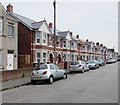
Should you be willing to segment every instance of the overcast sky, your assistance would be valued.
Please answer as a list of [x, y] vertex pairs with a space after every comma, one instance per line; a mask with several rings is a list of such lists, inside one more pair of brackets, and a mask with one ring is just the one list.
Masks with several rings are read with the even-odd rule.
[[[113, 48], [114, 47], [117, 52], [118, 50], [118, 3], [117, 1], [119, 0], [56, 0], [57, 2], [57, 29], [62, 30], [60, 31], [68, 30], [72, 31], [75, 36], [78, 34], [79, 36], [80, 34], [80, 38], [85, 40], [87, 39], [94, 42], [99, 42], [109, 48]], [[26, 0], [24, 3], [24, 0], [1, 0], [2, 5], [6, 8], [6, 7], [10, 2], [14, 7], [14, 12], [19, 14], [37, 21], [40, 21], [44, 19], [45, 18], [49, 24], [49, 22], [53, 22], [53, 1], [55, 0], [30, 0]]]

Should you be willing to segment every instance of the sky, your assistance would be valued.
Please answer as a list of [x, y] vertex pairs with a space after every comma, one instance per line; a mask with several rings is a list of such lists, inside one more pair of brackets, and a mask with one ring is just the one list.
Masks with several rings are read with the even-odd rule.
[[[65, 31], [67, 30], [72, 31], [74, 36], [79, 35], [80, 38], [85, 40], [88, 39], [89, 41], [98, 42], [109, 48], [115, 48], [115, 51], [118, 52], [118, 0], [56, 0], [56, 25], [58, 30]], [[53, 16], [54, 18], [53, 5], [53, 1], [55, 0], [25, 0], [1, 0], [2, 5], [6, 8], [6, 6], [10, 3], [12, 4], [14, 8], [13, 11], [16, 13], [24, 16], [34, 20], [36, 21], [40, 21], [46, 19], [47, 23], [51, 22], [53, 23], [54, 21]]]

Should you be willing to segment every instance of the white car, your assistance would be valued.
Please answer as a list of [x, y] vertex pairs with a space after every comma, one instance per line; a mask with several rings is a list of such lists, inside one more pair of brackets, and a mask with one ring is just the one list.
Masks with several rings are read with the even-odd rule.
[[67, 72], [66, 74], [65, 70], [59, 68], [57, 65], [53, 64], [43, 64], [39, 66], [38, 66], [32, 71], [31, 76], [31, 83], [34, 84], [39, 81], [48, 81], [51, 85], [53, 83], [54, 79], [62, 78], [67, 79]]
[[89, 71], [89, 69], [87, 65], [84, 61], [80, 60], [78, 61], [71, 61], [71, 63], [69, 67], [69, 71], [70, 73], [75, 72], [80, 72], [84, 73], [84, 71]]

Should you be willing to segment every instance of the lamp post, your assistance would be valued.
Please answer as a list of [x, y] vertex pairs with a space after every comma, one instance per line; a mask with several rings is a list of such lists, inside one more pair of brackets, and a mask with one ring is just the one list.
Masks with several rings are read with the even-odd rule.
[[54, 0], [53, 4], [54, 8], [54, 64], [56, 64], [56, 0]]

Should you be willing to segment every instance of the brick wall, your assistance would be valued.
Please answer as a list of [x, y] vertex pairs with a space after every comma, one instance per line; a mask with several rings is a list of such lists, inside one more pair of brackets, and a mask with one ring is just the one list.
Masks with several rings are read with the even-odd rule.
[[33, 69], [33, 67], [29, 68], [27, 68], [14, 70], [8, 70], [0, 71], [0, 74], [2, 74], [2, 78], [0, 78], [1, 79], [3, 80], [0, 80], [1, 81], [5, 81], [14, 79], [18, 78], [22, 78], [27, 76], [31, 76], [30, 75]]

